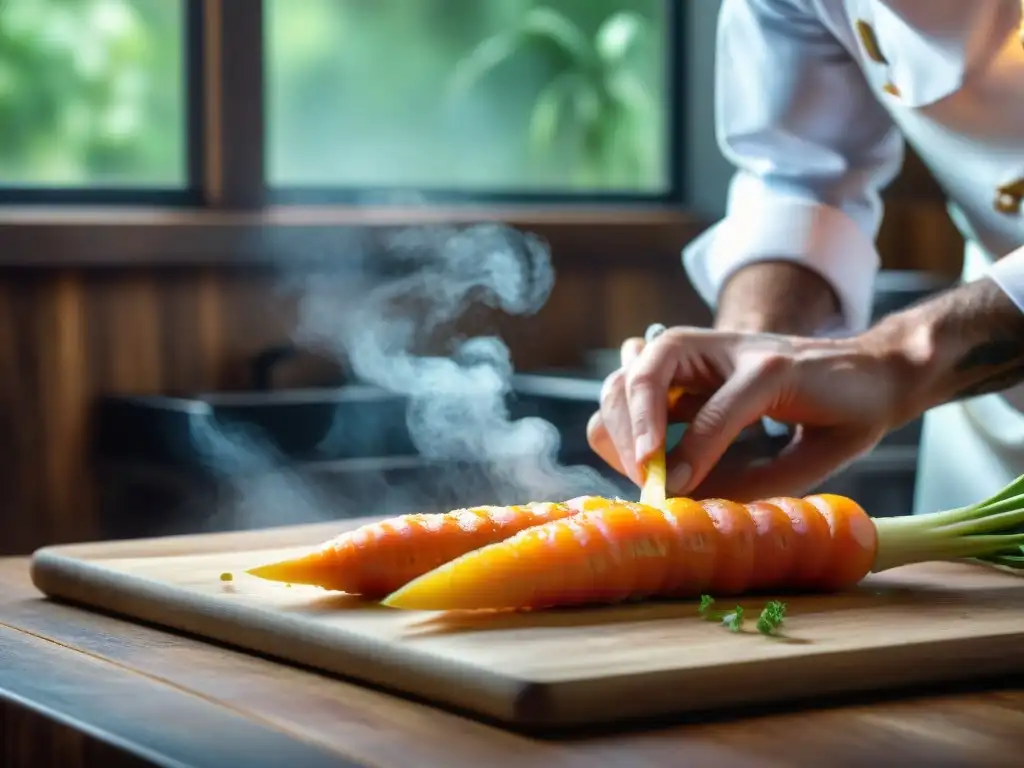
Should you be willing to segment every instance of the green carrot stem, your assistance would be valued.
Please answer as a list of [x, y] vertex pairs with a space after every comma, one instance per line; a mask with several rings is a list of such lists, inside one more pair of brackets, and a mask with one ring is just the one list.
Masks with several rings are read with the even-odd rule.
[[917, 529], [925, 525], [936, 530], [964, 523], [975, 525], [983, 518], [987, 519], [991, 513], [1004, 512], [1016, 512], [1024, 509], [1024, 492], [1016, 495], [1008, 495], [971, 506], [923, 515], [888, 518], [887, 525], [894, 528], [908, 528]]
[[1000, 502], [990, 507], [979, 509], [980, 516], [944, 526], [940, 530], [949, 535], [990, 533], [1009, 530], [1024, 525], [1024, 496]]
[[973, 506], [978, 507], [987, 507], [994, 503], [1005, 500], [1011, 497], [1015, 497], [1024, 496], [1024, 475], [1021, 475], [993, 496]]
[[987, 562], [1009, 568], [1020, 569], [1024, 569], [1024, 555], [1018, 556], [1009, 555], [1003, 556], [998, 555], [983, 559]]
[[1024, 569], [1024, 474], [993, 496], [975, 505], [925, 515], [875, 519], [878, 536], [878, 548], [872, 572], [877, 572], [917, 562], [963, 559], [967, 558], [995, 562], [1005, 567]]

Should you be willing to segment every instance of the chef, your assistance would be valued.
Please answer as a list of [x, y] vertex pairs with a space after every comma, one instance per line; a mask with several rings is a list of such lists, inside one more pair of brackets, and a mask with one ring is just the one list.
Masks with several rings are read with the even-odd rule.
[[[686, 420], [690, 425], [681, 443], [668, 455], [670, 493], [751, 498], [803, 492], [875, 445], [887, 431], [925, 414], [915, 504], [918, 513], [970, 504], [990, 495], [1024, 471], [1024, 15], [1021, 0], [723, 0], [718, 28], [716, 117], [720, 146], [736, 168], [724, 218], [684, 250], [683, 261], [694, 286], [715, 311], [714, 329], [672, 328], [647, 345], [638, 338], [624, 343], [622, 367], [604, 383], [600, 410], [590, 421], [589, 438], [594, 449], [620, 471], [641, 483], [643, 462], [664, 440], [666, 420]], [[951, 217], [967, 241], [961, 286], [868, 327], [879, 259], [874, 243], [883, 211], [879, 193], [901, 168], [905, 143], [916, 149], [948, 196]], [[721, 454], [745, 427], [765, 417], [795, 426], [790, 444], [773, 461], [725, 467]], [[666, 414], [667, 387], [682, 386], [687, 395], [674, 413]]]

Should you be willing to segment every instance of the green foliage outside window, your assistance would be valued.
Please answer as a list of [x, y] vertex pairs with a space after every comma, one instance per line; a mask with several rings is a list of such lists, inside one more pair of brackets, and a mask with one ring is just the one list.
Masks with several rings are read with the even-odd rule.
[[[663, 0], [265, 0], [268, 170], [271, 186], [431, 187], [510, 192], [620, 191], [658, 193], [668, 184]], [[67, 187], [180, 187], [186, 182], [185, 3], [181, 0], [0, 0], [0, 185]]]
[[20, 186], [181, 186], [185, 179], [185, 134], [183, 78], [183, 4], [177, 0], [4, 0], [0, 5], [0, 184]]

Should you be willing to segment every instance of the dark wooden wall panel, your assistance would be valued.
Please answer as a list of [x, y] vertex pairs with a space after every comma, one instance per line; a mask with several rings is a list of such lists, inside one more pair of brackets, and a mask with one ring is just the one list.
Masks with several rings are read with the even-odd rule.
[[963, 259], [964, 240], [947, 214], [944, 202], [927, 200], [899, 199], [890, 202], [877, 240], [885, 268], [933, 272], [944, 277], [955, 278], [960, 275]]
[[0, 484], [4, 490], [0, 512], [0, 551], [20, 553], [45, 543], [91, 538], [96, 530], [93, 481], [88, 463], [91, 407], [98, 394], [155, 394], [244, 387], [247, 383], [245, 359], [288, 333], [288, 324], [268, 300], [270, 281], [264, 277], [206, 271], [127, 270], [115, 273], [62, 271], [29, 273], [16, 271], [0, 273], [0, 418], [4, 436]]

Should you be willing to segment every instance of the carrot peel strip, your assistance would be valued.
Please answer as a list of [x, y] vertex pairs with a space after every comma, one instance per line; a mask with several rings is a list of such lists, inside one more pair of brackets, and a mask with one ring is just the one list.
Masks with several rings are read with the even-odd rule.
[[640, 503], [657, 508], [663, 508], [666, 502], [666, 488], [667, 476], [665, 451], [661, 448], [649, 459], [646, 465], [646, 476], [640, 498]]
[[[645, 478], [640, 497], [640, 503], [649, 506], [661, 509], [666, 505], [666, 487], [667, 479], [666, 454], [663, 446], [647, 460], [645, 467]], [[668, 410], [671, 411], [678, 403], [684, 393], [683, 387], [672, 387], [668, 393]]]

